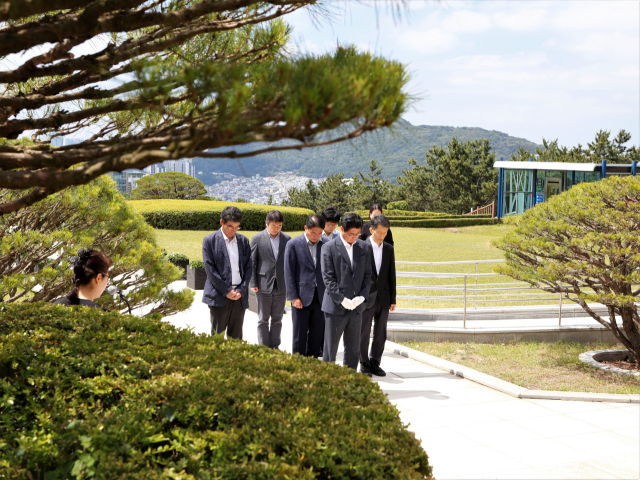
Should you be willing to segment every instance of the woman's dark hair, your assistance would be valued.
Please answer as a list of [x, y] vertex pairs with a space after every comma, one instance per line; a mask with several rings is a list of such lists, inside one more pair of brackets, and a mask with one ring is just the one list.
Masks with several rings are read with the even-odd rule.
[[72, 257], [71, 262], [73, 265], [73, 278], [74, 288], [66, 295], [71, 305], [79, 305], [78, 287], [89, 284], [98, 274], [108, 275], [108, 270], [113, 264], [111, 259], [106, 255], [96, 250], [80, 248], [76, 257]]
[[369, 215], [371, 215], [371, 214], [374, 210], [378, 210], [382, 213], [383, 210], [381, 205], [377, 204], [372, 204], [369, 211]]

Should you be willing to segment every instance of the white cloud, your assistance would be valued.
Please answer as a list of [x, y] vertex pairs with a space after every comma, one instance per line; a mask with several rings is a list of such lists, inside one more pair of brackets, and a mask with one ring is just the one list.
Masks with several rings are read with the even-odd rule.
[[441, 53], [451, 49], [454, 45], [456, 41], [456, 37], [452, 34], [439, 29], [425, 31], [413, 30], [407, 31], [401, 35], [401, 43], [406, 47], [424, 54], [428, 54]]
[[[536, 8], [526, 8], [508, 12], [497, 12], [493, 14], [493, 20], [497, 26], [510, 30], [521, 31], [535, 31], [546, 25], [548, 17], [549, 16], [547, 10]], [[515, 3], [522, 4], [519, 2], [513, 2]]]
[[490, 29], [493, 23], [490, 15], [478, 12], [467, 10], [459, 10], [451, 13], [451, 15], [445, 17], [442, 22], [442, 28], [448, 32], [475, 33], [484, 32]]
[[632, 1], [621, 1], [607, 0], [605, 1], [575, 2], [566, 2], [565, 6], [551, 17], [551, 25], [559, 30], [609, 30], [622, 31], [628, 30], [638, 33], [638, 19], [640, 12], [640, 3]]
[[638, 34], [632, 35], [619, 32], [596, 32], [588, 34], [583, 38], [574, 40], [566, 47], [568, 50], [577, 52], [592, 56], [604, 57], [625, 57], [637, 60], [640, 58], [640, 47]]

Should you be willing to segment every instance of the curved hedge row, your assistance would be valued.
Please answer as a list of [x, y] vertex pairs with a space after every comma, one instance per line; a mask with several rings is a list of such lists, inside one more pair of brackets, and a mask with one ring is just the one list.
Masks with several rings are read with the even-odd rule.
[[332, 364], [237, 341], [179, 331], [158, 319], [131, 317], [79, 307], [67, 308], [43, 303], [27, 305], [0, 305], [0, 470], [5, 478], [95, 478], [270, 479], [281, 478], [418, 479], [431, 478], [432, 470], [418, 440], [402, 424], [397, 412], [377, 385], [363, 375]]
[[480, 225], [489, 225], [501, 223], [501, 219], [488, 217], [489, 218], [473, 215], [475, 216], [468, 216], [456, 218], [445, 218], [410, 220], [398, 220], [390, 219], [390, 223], [392, 227], [430, 228], [462, 227]]
[[142, 214], [148, 224], [157, 229], [182, 230], [197, 230], [214, 231], [220, 227], [220, 213], [227, 206], [236, 206], [243, 212], [242, 229], [252, 231], [265, 229], [265, 217], [269, 211], [276, 209], [282, 212], [284, 216], [283, 231], [296, 231], [303, 230], [307, 218], [315, 212], [301, 208], [228, 202], [189, 200], [141, 200], [128, 202], [136, 212]]
[[[438, 212], [423, 212], [400, 210], [388, 210], [384, 209], [383, 214], [389, 218], [398, 217], [430, 218], [449, 217], [450, 215], [446, 213]], [[369, 217], [369, 210], [358, 210], [354, 212], [357, 213], [364, 219], [367, 220]]]

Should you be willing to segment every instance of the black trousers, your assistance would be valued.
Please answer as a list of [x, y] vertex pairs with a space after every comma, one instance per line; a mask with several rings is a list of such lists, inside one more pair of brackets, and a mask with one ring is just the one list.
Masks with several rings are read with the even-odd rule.
[[357, 370], [358, 360], [358, 349], [361, 336], [361, 329], [362, 313], [359, 313], [354, 310], [350, 310], [343, 314], [333, 314], [325, 313], [325, 339], [323, 355], [323, 362], [335, 363], [339, 344], [341, 337], [343, 340], [344, 348], [343, 365]]
[[[387, 336], [387, 323], [389, 315], [389, 305], [383, 308], [376, 297], [374, 305], [362, 313], [362, 320], [360, 346], [360, 363], [368, 363], [370, 358], [380, 364]], [[372, 321], [375, 320], [370, 353], [368, 352]]]
[[301, 309], [292, 307], [292, 319], [293, 333], [292, 350], [294, 354], [298, 353], [304, 356], [318, 357], [322, 348], [325, 324], [324, 317], [316, 288], [313, 299], [310, 305]]
[[242, 299], [234, 300], [227, 299], [227, 303], [221, 307], [215, 307], [209, 306], [210, 311], [211, 331], [212, 335], [226, 332], [228, 338], [233, 338], [242, 340], [243, 334], [243, 326], [245, 311], [242, 305]]

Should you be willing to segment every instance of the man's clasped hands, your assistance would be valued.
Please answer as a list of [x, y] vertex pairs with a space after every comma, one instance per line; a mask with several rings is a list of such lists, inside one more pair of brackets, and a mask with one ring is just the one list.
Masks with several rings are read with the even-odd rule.
[[341, 303], [343, 307], [349, 310], [353, 310], [356, 308], [366, 300], [363, 296], [358, 296], [352, 299], [349, 299], [345, 297]]

